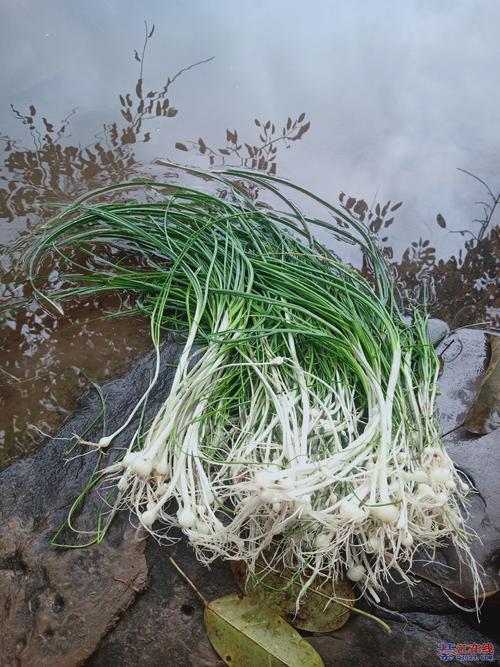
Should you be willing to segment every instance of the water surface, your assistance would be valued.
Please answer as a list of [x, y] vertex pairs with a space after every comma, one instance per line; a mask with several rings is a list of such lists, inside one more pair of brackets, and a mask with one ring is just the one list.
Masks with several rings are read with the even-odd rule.
[[[433, 299], [433, 312], [456, 326], [499, 317], [494, 286], [498, 248], [497, 212], [490, 209], [500, 188], [500, 90], [499, 5], [496, 1], [338, 2], [316, 1], [311, 7], [295, 1], [232, 3], [227, 0], [132, 3], [116, 0], [84, 2], [5, 0], [0, 45], [2, 60], [0, 118], [0, 243], [8, 243], [51, 216], [43, 204], [68, 201], [88, 189], [135, 176], [164, 177], [167, 170], [152, 163], [158, 157], [200, 166], [244, 165], [289, 177], [348, 209], [368, 225], [393, 263], [408, 298], [421, 299], [423, 284]], [[25, 311], [6, 311], [1, 327], [0, 369], [0, 460], [26, 453], [44, 438], [32, 425], [51, 433], [73, 408], [89, 377], [96, 382], [123, 371], [149, 346], [147, 324], [138, 319], [102, 319], [114, 304], [93, 300], [68, 306], [65, 318], [55, 318], [33, 304]], [[27, 288], [13, 287], [20, 256], [7, 251], [2, 259], [4, 301], [27, 294]], [[483, 184], [457, 167], [479, 176]]]

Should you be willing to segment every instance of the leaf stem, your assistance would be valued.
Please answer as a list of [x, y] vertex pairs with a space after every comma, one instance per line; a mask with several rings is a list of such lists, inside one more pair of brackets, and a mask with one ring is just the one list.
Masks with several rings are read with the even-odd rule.
[[172, 557], [168, 557], [170, 561], [174, 567], [196, 593], [202, 601], [206, 608], [209, 604], [207, 600], [196, 586], [186, 574], [180, 567]]

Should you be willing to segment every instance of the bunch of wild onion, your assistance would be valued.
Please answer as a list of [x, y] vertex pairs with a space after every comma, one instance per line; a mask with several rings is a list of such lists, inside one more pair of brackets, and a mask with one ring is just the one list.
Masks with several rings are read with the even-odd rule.
[[[100, 271], [68, 273], [75, 287], [41, 297], [53, 303], [65, 297], [109, 290], [135, 292], [139, 309], [151, 318], [152, 338], [157, 351], [156, 373], [144, 395], [119, 429], [96, 443], [103, 451], [143, 408], [160, 371], [160, 335], [167, 330], [183, 337], [183, 348], [169, 396], [151, 422], [137, 429], [123, 457], [99, 470], [99, 481], [116, 485], [116, 494], [108, 509], [108, 523], [118, 508], [131, 507], [142, 526], [159, 538], [168, 540], [170, 526], [180, 527], [205, 563], [218, 556], [246, 561], [251, 571], [259, 557], [272, 569], [289, 568], [301, 577], [304, 591], [317, 576], [347, 576], [376, 599], [393, 570], [408, 581], [415, 550], [431, 552], [446, 540], [456, 543], [475, 572], [461, 511], [467, 489], [442, 446], [433, 414], [439, 363], [427, 335], [425, 317], [415, 311], [410, 326], [398, 308], [389, 271], [363, 226], [311, 194], [328, 212], [344, 219], [344, 225], [306, 218], [277, 188], [280, 179], [236, 171], [211, 175], [230, 194], [224, 198], [169, 183], [122, 184], [84, 197], [46, 226], [27, 256], [33, 281], [48, 250], [116, 248], [139, 261], [136, 268], [102, 259]], [[313, 226], [329, 231], [334, 239], [356, 243], [370, 260], [373, 278], [371, 283], [311, 236]], [[152, 202], [89, 204], [90, 198], [111, 191], [140, 186], [155, 194]], [[240, 178], [251, 180], [285, 202], [286, 212], [258, 207], [241, 186]], [[306, 196], [304, 189], [285, 183]]]

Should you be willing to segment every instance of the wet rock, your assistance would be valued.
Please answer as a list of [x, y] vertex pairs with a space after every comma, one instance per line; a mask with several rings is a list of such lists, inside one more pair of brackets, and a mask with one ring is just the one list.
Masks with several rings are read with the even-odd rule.
[[433, 344], [436, 345], [446, 337], [450, 329], [448, 324], [444, 321], [439, 319], [434, 318], [430, 318], [428, 322], [428, 330], [429, 336]]
[[482, 378], [488, 365], [489, 349], [487, 335], [481, 331], [472, 329], [465, 329], [450, 334], [437, 346], [437, 352], [441, 355], [444, 362], [439, 384], [441, 394], [438, 398], [437, 405], [442, 427], [442, 433], [446, 433], [459, 426], [469, 411], [479, 390]]
[[[487, 336], [483, 332], [470, 329], [450, 334], [438, 350], [443, 350], [444, 367], [439, 382], [441, 394], [438, 400], [438, 407], [442, 423], [443, 432], [451, 431], [444, 439], [447, 450], [455, 464], [476, 490], [469, 495], [469, 501], [467, 525], [472, 534], [471, 552], [479, 567], [483, 590], [489, 592], [500, 590], [500, 498], [498, 494], [498, 480], [500, 476], [500, 431], [495, 431], [486, 436], [479, 437], [468, 434], [460, 425], [473, 403], [478, 393], [484, 373], [488, 365], [489, 353]], [[477, 591], [470, 569], [463, 564], [461, 555], [452, 547], [440, 549], [432, 563], [414, 565], [414, 571], [471, 601]]]
[[[498, 492], [498, 481], [500, 477], [500, 432], [496, 431], [480, 438], [470, 436], [461, 428], [445, 440], [447, 450], [456, 465], [470, 482], [475, 490], [469, 495], [469, 501], [467, 525], [473, 536], [471, 540], [471, 552], [481, 569], [480, 575], [484, 592], [500, 591], [500, 496]], [[474, 599], [474, 582], [469, 569], [463, 566], [456, 550], [451, 547], [440, 551], [435, 561], [423, 567], [416, 566], [415, 570], [438, 582], [467, 599]]]
[[96, 653], [88, 662], [86, 667], [137, 667], [156, 667], [160, 665], [171, 667], [222, 667], [223, 663], [215, 654], [205, 632], [203, 619], [204, 607], [199, 598], [174, 569], [169, 560], [171, 555], [209, 601], [226, 594], [238, 592], [228, 565], [219, 561], [208, 570], [196, 560], [193, 550], [183, 541], [169, 547], [159, 546], [155, 541], [149, 541], [146, 554], [150, 581], [148, 588], [126, 612], [117, 626], [107, 635]]
[[483, 378], [480, 389], [470, 411], [466, 416], [463, 425], [470, 434], [477, 435], [485, 435], [492, 432], [500, 427], [500, 335], [488, 335], [488, 340], [490, 351], [488, 368]]
[[35, 530], [33, 521], [21, 520], [17, 517], [3, 526], [1, 532], [0, 569], [0, 597], [1, 601], [0, 622], [2, 633], [0, 653], [2, 665], [14, 665], [64, 667], [83, 664], [99, 642], [133, 600], [137, 591], [146, 587], [147, 575], [143, 553], [144, 544], [134, 540], [134, 532], [123, 522], [115, 526], [113, 539], [85, 551], [68, 551], [63, 554], [52, 549], [49, 542], [54, 527], [50, 522], [41, 524]]
[[[450, 329], [448, 324], [444, 321], [440, 319], [434, 318], [429, 318], [428, 322], [427, 327], [428, 334], [432, 343], [435, 345], [439, 344], [446, 336]], [[403, 318], [408, 324], [412, 324], [412, 317], [408, 315], [407, 316], [403, 316]]]
[[[416, 584], [410, 587], [403, 581], [397, 582], [388, 582], [385, 587], [385, 593], [382, 597], [381, 602], [384, 608], [400, 613], [415, 612], [426, 612], [436, 614], [451, 613], [456, 611], [456, 607], [450, 598], [441, 587], [422, 578], [416, 578]], [[369, 611], [374, 614], [378, 613], [377, 608], [370, 608]]]
[[[481, 645], [491, 642], [472, 628], [456, 615], [436, 615], [424, 613], [411, 613], [399, 618], [389, 620], [393, 634], [389, 637], [382, 629], [375, 627], [373, 621], [361, 616], [354, 617], [338, 631], [328, 636], [309, 637], [308, 641], [313, 645], [323, 658], [326, 667], [348, 667], [360, 665], [366, 665], [370, 667], [400, 667], [407, 665], [418, 667], [430, 667], [444, 664], [438, 656], [439, 643], [477, 643]], [[500, 647], [494, 644], [495, 656], [500, 656]], [[486, 664], [500, 664], [497, 659]]]
[[[125, 514], [118, 517], [104, 541], [87, 549], [57, 550], [49, 544], [55, 532], [64, 521], [72, 504], [87, 482], [96, 463], [97, 452], [74, 458], [66, 463], [63, 457], [69, 448], [68, 438], [75, 433], [83, 433], [99, 414], [100, 404], [97, 396], [88, 393], [82, 401], [80, 409], [55, 438], [50, 440], [34, 457], [14, 464], [0, 472], [0, 626], [3, 630], [0, 645], [0, 662], [2, 666], [18, 665], [40, 667], [66, 667], [83, 664], [104, 636], [147, 583], [147, 569], [144, 555], [145, 541], [130, 524]], [[110, 429], [115, 429], [147, 386], [154, 360], [154, 355], [146, 355], [126, 376], [108, 384], [105, 389]], [[76, 522], [81, 531], [94, 528], [100, 498], [91, 495]], [[169, 392], [172, 370], [164, 367], [155, 395], [156, 407]], [[178, 359], [177, 348], [170, 346], [164, 349], [163, 364], [173, 363]], [[86, 436], [96, 441], [101, 434], [97, 424]], [[123, 444], [132, 433], [132, 426], [116, 443]], [[155, 401], [148, 408], [155, 411]]]

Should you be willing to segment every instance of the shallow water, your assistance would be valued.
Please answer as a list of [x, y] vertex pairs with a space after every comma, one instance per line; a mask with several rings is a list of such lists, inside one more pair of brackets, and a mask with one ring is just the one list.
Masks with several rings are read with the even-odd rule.
[[[139, 175], [164, 176], [167, 170], [151, 163], [158, 157], [200, 166], [242, 165], [274, 172], [295, 180], [364, 219], [391, 259], [408, 297], [419, 299], [425, 285], [433, 299], [433, 313], [457, 326], [479, 321], [498, 321], [498, 301], [493, 284], [498, 254], [498, 216], [474, 202], [492, 203], [500, 188], [500, 136], [498, 128], [500, 53], [497, 36], [500, 8], [498, 2], [467, 0], [359, 3], [317, 1], [310, 13], [297, 1], [240, 3], [199, 1], [134, 3], [115, 0], [66, 3], [60, 0], [41, 3], [5, 0], [0, 45], [2, 55], [0, 133], [3, 154], [0, 166], [0, 243], [6, 243], [51, 216], [42, 204], [67, 201], [90, 188]], [[44, 437], [30, 425], [51, 433], [74, 407], [84, 385], [121, 372], [149, 346], [147, 324], [137, 319], [101, 319], [113, 304], [91, 301], [69, 306], [64, 318], [54, 318], [34, 305], [26, 311], [6, 311], [1, 327], [0, 370], [0, 461], [29, 452]], [[20, 262], [17, 253], [6, 253], [2, 260], [4, 301], [25, 291], [11, 287]], [[491, 187], [490, 195], [483, 184], [456, 168], [473, 173]]]

